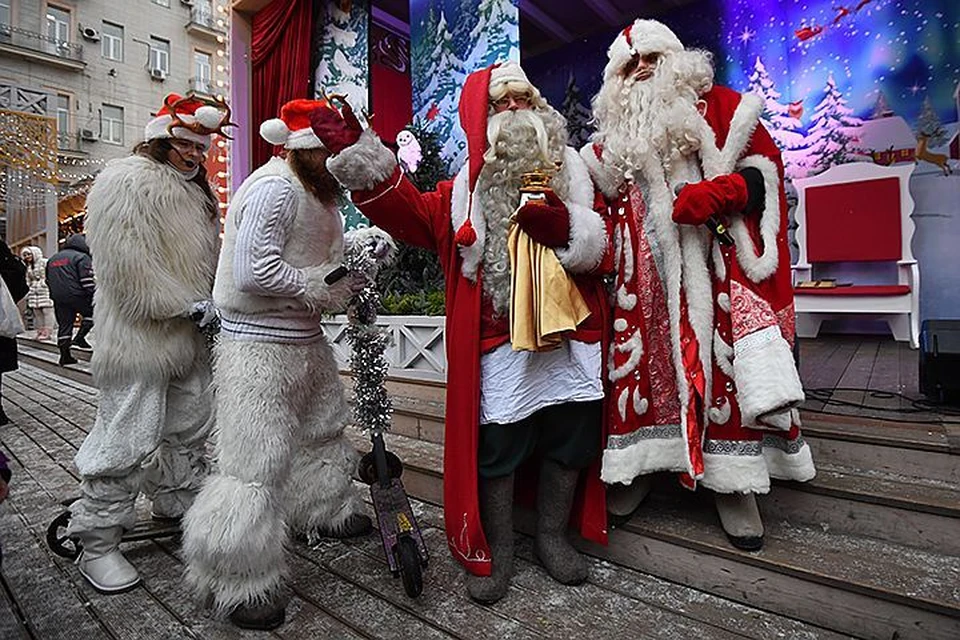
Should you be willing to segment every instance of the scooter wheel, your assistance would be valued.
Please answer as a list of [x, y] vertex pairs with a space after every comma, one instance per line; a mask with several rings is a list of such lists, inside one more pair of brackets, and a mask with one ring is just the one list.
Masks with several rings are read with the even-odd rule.
[[405, 592], [412, 598], [418, 597], [422, 592], [423, 587], [420, 557], [416, 543], [408, 534], [399, 538], [394, 548], [394, 552], [400, 572]]
[[46, 539], [48, 546], [58, 556], [71, 560], [76, 560], [79, 556], [82, 550], [82, 546], [79, 540], [68, 535], [66, 531], [69, 524], [71, 515], [69, 511], [64, 511], [52, 521], [47, 530]]
[[[366, 484], [371, 485], [378, 481], [378, 476], [373, 452], [371, 451], [362, 456], [358, 465], [358, 474], [360, 479]], [[403, 465], [400, 459], [394, 454], [388, 451], [386, 454], [387, 466], [389, 474], [391, 478], [397, 478], [401, 477], [403, 469]]]

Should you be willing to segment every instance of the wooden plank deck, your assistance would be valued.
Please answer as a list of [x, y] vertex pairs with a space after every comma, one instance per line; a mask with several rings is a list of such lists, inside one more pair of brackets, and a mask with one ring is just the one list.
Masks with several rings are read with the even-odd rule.
[[947, 425], [960, 423], [960, 406], [936, 406], [919, 392], [919, 352], [909, 348], [908, 344], [883, 336], [821, 335], [817, 339], [800, 339], [800, 374], [808, 398], [801, 408], [808, 412], [860, 417], [909, 423]]
[[94, 639], [349, 638], [659, 638], [696, 637], [702, 640], [744, 638], [836, 639], [842, 636], [805, 623], [679, 585], [611, 562], [591, 558], [591, 580], [577, 588], [562, 587], [551, 580], [533, 557], [530, 539], [520, 536], [517, 572], [508, 597], [493, 607], [480, 607], [466, 598], [463, 573], [447, 551], [439, 507], [418, 501], [414, 505], [432, 555], [425, 577], [425, 592], [417, 601], [407, 598], [398, 580], [389, 577], [378, 536], [348, 542], [324, 541], [312, 547], [291, 543], [290, 558], [292, 573], [287, 623], [274, 633], [241, 632], [213, 617], [189, 596], [182, 580], [183, 567], [175, 539], [125, 544], [124, 551], [143, 576], [144, 586], [124, 594], [104, 597], [88, 586], [71, 563], [50, 553], [44, 541], [47, 524], [61, 511], [59, 501], [75, 494], [78, 478], [71, 460], [94, 418], [97, 390], [25, 364], [17, 372], [3, 376], [4, 405], [13, 422], [0, 427], [0, 447], [11, 457], [14, 476], [9, 500], [0, 507], [0, 538], [5, 556], [0, 583], [0, 639]]

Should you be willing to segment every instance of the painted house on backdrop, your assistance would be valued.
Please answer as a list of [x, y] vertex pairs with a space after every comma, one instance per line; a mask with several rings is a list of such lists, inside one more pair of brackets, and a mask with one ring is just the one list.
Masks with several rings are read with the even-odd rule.
[[891, 115], [864, 121], [858, 131], [859, 140], [858, 147], [876, 163], [882, 165], [889, 165], [915, 161], [917, 140], [909, 124], [901, 116]]
[[[960, 126], [957, 131], [952, 137], [948, 145], [948, 154], [951, 159], [956, 160], [960, 160]], [[954, 97], [957, 114], [957, 121], [960, 125], [960, 83], [955, 88]]]

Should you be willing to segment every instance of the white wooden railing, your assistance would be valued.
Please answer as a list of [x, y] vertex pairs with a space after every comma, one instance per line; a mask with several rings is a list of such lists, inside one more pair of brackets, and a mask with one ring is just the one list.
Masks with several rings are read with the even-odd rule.
[[[390, 367], [388, 374], [397, 377], [445, 382], [446, 374], [444, 316], [383, 316], [378, 318], [377, 324], [390, 332], [392, 341], [385, 354]], [[341, 370], [349, 370], [350, 346], [346, 339], [345, 332], [347, 318], [344, 314], [325, 319], [322, 323], [325, 335], [332, 346]]]

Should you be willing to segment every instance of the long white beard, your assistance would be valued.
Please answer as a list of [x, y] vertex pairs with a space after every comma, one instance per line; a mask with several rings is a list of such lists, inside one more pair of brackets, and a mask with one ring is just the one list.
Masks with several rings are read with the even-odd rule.
[[[510, 301], [510, 273], [507, 241], [511, 217], [519, 205], [522, 174], [537, 169], [551, 167], [553, 163], [562, 160], [567, 139], [566, 125], [562, 116], [552, 108], [536, 110], [506, 111], [490, 116], [487, 129], [489, 146], [475, 192], [474, 215], [481, 212], [486, 221], [486, 236], [483, 259], [483, 291], [491, 298], [496, 314], [501, 315], [508, 313]], [[564, 198], [567, 192], [565, 182], [556, 179], [551, 185], [559, 197]]]
[[681, 158], [699, 150], [704, 123], [697, 106], [699, 96], [712, 85], [712, 69], [708, 58], [700, 52], [688, 51], [664, 57], [653, 76], [643, 81], [615, 76], [604, 82], [593, 103], [594, 113], [598, 128], [593, 140], [602, 145], [604, 161], [629, 177], [642, 167], [651, 153], [657, 154], [666, 171]]

